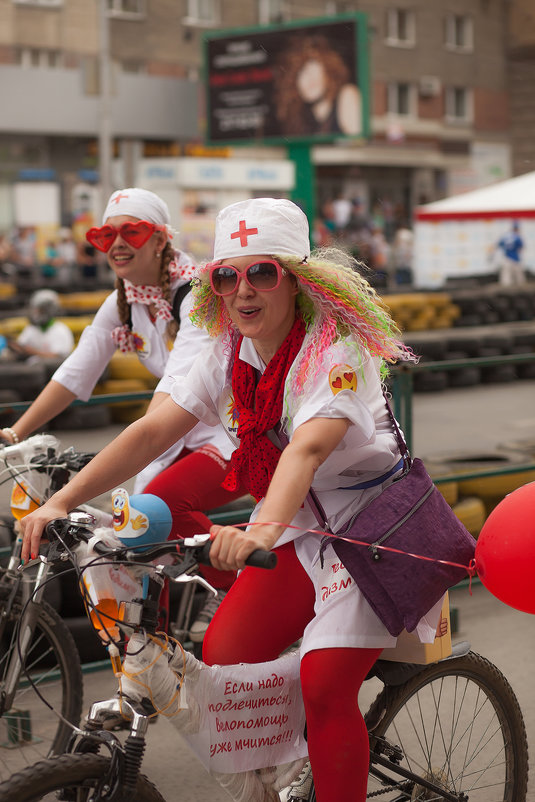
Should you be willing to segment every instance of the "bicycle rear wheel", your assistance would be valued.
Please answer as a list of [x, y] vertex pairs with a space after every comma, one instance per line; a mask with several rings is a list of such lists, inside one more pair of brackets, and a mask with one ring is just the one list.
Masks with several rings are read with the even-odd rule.
[[[376, 722], [370, 733], [371, 749], [377, 748], [373, 736], [382, 736], [392, 745], [398, 745], [403, 753], [402, 766], [454, 793], [464, 792], [471, 802], [525, 802], [527, 788], [528, 756], [525, 726], [519, 704], [508, 682], [500, 671], [486, 659], [472, 652], [464, 656], [447, 660], [431, 665], [400, 687], [386, 687], [377, 697], [366, 716], [367, 722]], [[439, 800], [443, 798], [417, 785], [388, 793], [370, 774], [369, 793], [381, 787], [384, 800]]]
[[[14, 775], [8, 780], [0, 784], [0, 802], [51, 802], [58, 799], [57, 792], [69, 789], [72, 793], [59, 798], [71, 799], [77, 802], [97, 802], [103, 797], [94, 795], [95, 788], [110, 770], [110, 758], [88, 753], [63, 755], [39, 762]], [[166, 802], [152, 783], [143, 775], [139, 775], [135, 792], [128, 795], [128, 802]]]
[[[79, 656], [71, 633], [57, 612], [45, 602], [41, 602], [36, 626], [25, 661], [32, 680], [48, 703], [68, 721], [78, 725], [80, 720], [83, 696], [83, 683]], [[0, 780], [4, 780], [16, 771], [50, 754], [65, 751], [72, 728], [56, 716], [37, 695], [27, 676], [22, 673], [10, 710], [6, 711], [0, 719]], [[2, 692], [10, 659], [17, 650], [15, 620], [19, 611], [14, 611], [12, 618], [7, 624], [0, 642], [0, 695]]]

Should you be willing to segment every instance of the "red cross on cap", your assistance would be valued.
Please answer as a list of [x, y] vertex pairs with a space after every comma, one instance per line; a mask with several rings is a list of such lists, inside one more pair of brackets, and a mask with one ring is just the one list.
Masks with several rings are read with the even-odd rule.
[[230, 235], [231, 239], [235, 239], [239, 237], [241, 247], [246, 247], [248, 244], [248, 236], [259, 233], [257, 227], [248, 229], [246, 226], [245, 220], [240, 220], [239, 225], [239, 229]]
[[112, 198], [112, 201], [116, 203], [118, 203], [121, 199], [130, 197], [126, 194], [123, 194], [119, 193], [116, 197]]

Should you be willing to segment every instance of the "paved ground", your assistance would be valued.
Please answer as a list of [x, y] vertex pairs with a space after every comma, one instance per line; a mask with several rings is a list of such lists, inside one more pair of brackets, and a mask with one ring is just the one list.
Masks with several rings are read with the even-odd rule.
[[[518, 382], [514, 384], [481, 386], [470, 390], [445, 391], [437, 394], [419, 394], [414, 397], [414, 454], [421, 456], [430, 456], [447, 451], [460, 452], [489, 451], [502, 445], [535, 439], [535, 382]], [[456, 638], [470, 641], [474, 650], [485, 655], [504, 672], [516, 693], [523, 710], [531, 749], [535, 749], [535, 695], [533, 691], [533, 667], [535, 663], [535, 620], [532, 616], [509, 608], [490, 595], [482, 585], [475, 585], [471, 596], [467, 588], [452, 591], [452, 605], [458, 609], [460, 627]], [[211, 779], [183, 744], [170, 723], [163, 721], [151, 728], [148, 748], [144, 762], [144, 770], [157, 785], [166, 800], [225, 802], [230, 798]], [[111, 427], [102, 431], [71, 432], [59, 433], [61, 443], [91, 450], [101, 446], [119, 431], [120, 427]], [[85, 704], [113, 693], [116, 682], [109, 671], [85, 675]], [[535, 774], [529, 785], [528, 802], [535, 802]]]

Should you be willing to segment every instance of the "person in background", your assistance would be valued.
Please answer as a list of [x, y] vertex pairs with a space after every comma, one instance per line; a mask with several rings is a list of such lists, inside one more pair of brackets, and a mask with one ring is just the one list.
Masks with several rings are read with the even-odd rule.
[[522, 256], [524, 248], [524, 242], [520, 234], [520, 229], [518, 221], [514, 221], [510, 231], [500, 238], [494, 249], [494, 253], [499, 252], [500, 256], [499, 279], [500, 283], [504, 286], [517, 286], [522, 284], [525, 280], [524, 270], [522, 262]]
[[15, 343], [10, 343], [10, 348], [20, 356], [32, 359], [64, 359], [72, 352], [74, 345], [74, 338], [72, 332], [67, 324], [57, 319], [60, 309], [59, 295], [54, 290], [45, 289], [34, 292], [31, 297], [29, 303], [29, 322], [24, 328]]
[[98, 272], [98, 264], [97, 251], [93, 245], [88, 242], [80, 244], [78, 260], [80, 266], [81, 278], [85, 280], [91, 280], [97, 278]]
[[[116, 350], [136, 354], [141, 363], [159, 380], [148, 408], [152, 412], [168, 397], [173, 383], [171, 374], [186, 375], [197, 354], [211, 342], [207, 333], [193, 326], [189, 318], [192, 297], [188, 291], [194, 267], [190, 257], [172, 246], [173, 235], [168, 207], [158, 195], [140, 188], [126, 188], [113, 193], [107, 204], [100, 227], [93, 227], [87, 233], [88, 243], [107, 256], [108, 263], [116, 277], [116, 288], [104, 301], [91, 323], [83, 332], [77, 347], [55, 372], [50, 381], [32, 404], [10, 428], [0, 431], [0, 440], [10, 443], [26, 437], [64, 410], [76, 398], [87, 400]], [[160, 496], [170, 507], [173, 517], [172, 538], [207, 532], [211, 523], [203, 511], [221, 506], [245, 493], [241, 488], [230, 491], [221, 486], [227, 472], [233, 447], [221, 427], [202, 423], [183, 438], [178, 438], [165, 454], [155, 454], [155, 461], [137, 478], [134, 493], [145, 491]], [[210, 566], [202, 569], [207, 579], [219, 592], [216, 602], [220, 601], [234, 579], [234, 572], [216, 572]], [[201, 641], [215, 607], [211, 598], [208, 611], [201, 611], [199, 620], [193, 624], [194, 636]], [[178, 293], [179, 302], [176, 321], [173, 311]]]
[[32, 273], [36, 266], [36, 253], [35, 232], [29, 227], [20, 227], [16, 229], [11, 241], [12, 250], [10, 258], [17, 266], [28, 269]]
[[[259, 198], [228, 205], [217, 216], [213, 262], [197, 270], [192, 318], [215, 338], [212, 345], [172, 387], [171, 396], [158, 409], [127, 428], [44, 506], [23, 519], [23, 560], [36, 553], [45, 523], [66, 514], [90, 496], [109, 490], [200, 421], [222, 424], [236, 447], [225, 486], [245, 485], [258, 501], [248, 528], [212, 525], [211, 563], [220, 570], [242, 569], [215, 615], [204, 639], [203, 658], [209, 664], [257, 663], [276, 658], [301, 637], [301, 683], [307, 722], [307, 742], [318, 802], [347, 799], [364, 802], [367, 792], [370, 741], [358, 703], [359, 687], [384, 648], [396, 642], [368, 604], [357, 585], [325, 540], [306, 497], [312, 487], [326, 513], [328, 526], [335, 532], [392, 483], [403, 467], [383, 395], [382, 382], [389, 361], [415, 359], [374, 291], [354, 267], [354, 262], [339, 251], [310, 252], [308, 221], [298, 206], [285, 199]], [[246, 558], [257, 548], [275, 549], [278, 561], [272, 572], [244, 565]], [[434, 642], [441, 602], [418, 623], [415, 631], [421, 642]], [[287, 799], [307, 799], [304, 776]]]
[[70, 228], [65, 227], [60, 229], [59, 236], [59, 240], [57, 244], [57, 269], [58, 279], [61, 285], [68, 286], [73, 283], [75, 271], [77, 263], [77, 248], [72, 236]]
[[47, 279], [54, 278], [57, 276], [57, 271], [59, 263], [56, 243], [52, 239], [46, 242], [45, 251], [45, 256], [44, 261], [41, 265], [41, 276]]
[[414, 238], [412, 230], [406, 225], [401, 225], [396, 231], [392, 247], [392, 258], [395, 284], [399, 286], [411, 284], [413, 279], [412, 267], [414, 244]]

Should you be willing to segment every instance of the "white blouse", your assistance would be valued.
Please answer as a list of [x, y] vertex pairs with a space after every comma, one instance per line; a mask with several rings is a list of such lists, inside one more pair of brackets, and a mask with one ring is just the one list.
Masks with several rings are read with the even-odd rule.
[[[212, 341], [204, 330], [194, 327], [189, 318], [192, 303], [191, 294], [187, 294], [180, 306], [180, 327], [171, 351], [166, 331], [167, 322], [159, 318], [152, 322], [147, 305], [135, 303], [131, 304], [132, 331], [136, 338], [138, 359], [154, 375], [160, 379], [155, 391], [169, 393], [178, 375], [186, 375], [198, 354]], [[121, 325], [117, 307], [117, 291], [115, 290], [106, 299], [97, 312], [91, 324], [85, 328], [75, 349], [56, 371], [52, 378], [82, 400], [88, 400], [97, 382], [102, 375], [117, 347], [111, 336], [112, 330]], [[218, 449], [225, 460], [229, 459], [234, 447], [220, 426], [200, 423], [173, 447], [166, 460], [167, 464], [179, 454], [184, 446], [193, 451], [210, 443]], [[171, 283], [172, 296], [187, 281], [181, 277]], [[165, 464], [160, 464], [157, 469], [162, 470]], [[152, 470], [150, 478], [156, 473]]]
[[[347, 418], [350, 425], [343, 439], [316, 472], [312, 486], [325, 510], [331, 527], [337, 528], [381, 491], [381, 485], [363, 490], [347, 489], [354, 485], [380, 476], [391, 469], [400, 458], [382, 392], [377, 362], [366, 353], [362, 355], [361, 367], [354, 347], [340, 342], [328, 349], [316, 374], [304, 393], [296, 399], [288, 422], [281, 418], [289, 439], [300, 425], [315, 417]], [[236, 409], [227, 377], [229, 356], [219, 339], [196, 360], [187, 376], [174, 384], [170, 393], [175, 402], [207, 424], [221, 423], [233, 445], [238, 445]], [[262, 372], [265, 368], [251, 341], [243, 339], [239, 357]], [[292, 522], [305, 530], [318, 525], [312, 513], [306, 504]], [[289, 528], [281, 537], [278, 544], [294, 539], [303, 533]], [[286, 380], [285, 398], [291, 381], [291, 370]], [[261, 505], [260, 501], [253, 515], [254, 520]]]

